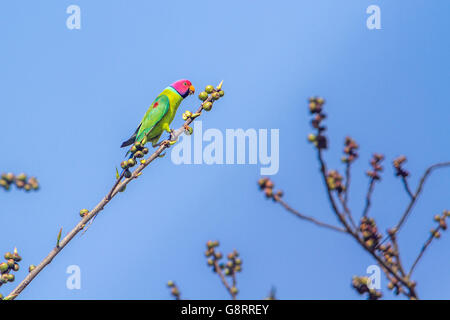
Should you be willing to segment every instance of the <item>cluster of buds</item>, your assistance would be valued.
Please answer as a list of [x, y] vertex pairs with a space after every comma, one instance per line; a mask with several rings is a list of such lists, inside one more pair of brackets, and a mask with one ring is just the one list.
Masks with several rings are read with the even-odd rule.
[[262, 190], [267, 198], [269, 199], [271, 198], [275, 201], [279, 199], [283, 196], [283, 192], [284, 191], [280, 190], [274, 192], [274, 183], [270, 179], [265, 177], [258, 180], [258, 184], [261, 191]]
[[15, 279], [15, 275], [11, 272], [16, 272], [19, 270], [19, 266], [18, 262], [20, 262], [22, 258], [21, 257], [18, 253], [16, 248], [15, 248], [13, 253], [9, 252], [5, 253], [4, 257], [6, 261], [7, 262], [4, 262], [0, 263], [0, 286], [8, 282], [13, 282]]
[[26, 191], [37, 190], [39, 189], [39, 185], [38, 180], [34, 177], [30, 177], [28, 178], [26, 174], [22, 173], [17, 175], [15, 175], [12, 173], [4, 173], [1, 175], [0, 182], [0, 187], [2, 187], [6, 190], [10, 190], [12, 184], [13, 185], [14, 184], [18, 189], [22, 189]]
[[121, 164], [121, 168], [125, 170], [125, 177], [127, 178], [131, 177], [131, 173], [129, 169], [135, 166], [137, 162], [136, 159], [143, 158], [149, 151], [149, 149], [145, 147], [144, 146], [146, 142], [144, 137], [144, 140], [140, 142], [135, 142], [131, 148], [130, 147], [131, 158], [127, 160], [122, 161]]
[[323, 98], [317, 97], [310, 97], [309, 100], [309, 107], [310, 113], [314, 115], [313, 119], [311, 120], [311, 124], [313, 128], [317, 129], [317, 134], [312, 134], [312, 133], [308, 135], [308, 141], [314, 144], [317, 148], [322, 149], [326, 149], [328, 145], [327, 140], [323, 133], [327, 128], [321, 123], [327, 116], [322, 112], [325, 101]]
[[394, 290], [394, 294], [397, 295], [398, 295], [403, 292], [403, 289], [401, 285], [396, 278], [392, 278], [390, 282], [388, 283], [387, 288], [390, 290]]
[[377, 249], [383, 256], [384, 260], [388, 265], [393, 266], [393, 270], [397, 269], [396, 268], [395, 253], [394, 249], [391, 244], [392, 243], [388, 243], [386, 244], [382, 244], [377, 247]]
[[[208, 265], [212, 267], [213, 272], [217, 272], [217, 267], [221, 269], [226, 276], [234, 277], [237, 273], [242, 271], [242, 261], [239, 257], [239, 253], [235, 250], [227, 255], [227, 262], [225, 263], [220, 261], [223, 257], [222, 253], [216, 250], [220, 243], [216, 239], [216, 241], [209, 240], [206, 244], [207, 248], [205, 255], [208, 259], [207, 261]], [[238, 290], [234, 285], [231, 288], [231, 293], [235, 296], [238, 292]]]
[[224, 92], [222, 89], [222, 82], [215, 88], [211, 85], [206, 86], [204, 91], [200, 93], [198, 97], [202, 102], [203, 100], [202, 107], [205, 111], [210, 111], [212, 108], [214, 101], [218, 100], [222, 97], [224, 96]]
[[169, 280], [167, 284], [167, 285], [170, 289], [171, 294], [176, 300], [180, 300], [180, 292], [177, 286], [174, 282], [175, 281]]
[[[191, 119], [195, 119], [196, 117], [200, 116], [200, 113], [193, 113], [187, 110], [182, 115], [183, 120]], [[184, 127], [186, 136], [187, 135], [192, 135], [193, 133], [193, 129], [189, 126], [185, 124]]]
[[374, 250], [382, 236], [381, 235], [378, 231], [378, 229], [375, 222], [373, 218], [362, 217], [359, 228], [365, 244], [370, 250]]
[[409, 176], [409, 172], [405, 170], [402, 166], [406, 161], [407, 160], [405, 156], [401, 156], [395, 159], [394, 158], [393, 164], [394, 168], [396, 171], [396, 176], [400, 176], [404, 178], [408, 177]]
[[371, 178], [375, 180], [379, 180], [381, 179], [380, 174], [383, 170], [383, 166], [382, 168], [381, 163], [384, 159], [384, 157], [382, 154], [374, 153], [370, 162], [370, 166], [371, 164], [372, 169], [367, 171], [367, 175]]
[[433, 237], [438, 238], [440, 238], [441, 234], [440, 235], [440, 230], [444, 230], [444, 232], [447, 228], [447, 224], [446, 220], [450, 215], [450, 211], [446, 210], [444, 210], [442, 214], [438, 214], [434, 216], [434, 222], [435, 220], [438, 224], [439, 225], [435, 228], [432, 228], [430, 231]]
[[359, 149], [359, 145], [350, 137], [346, 137], [345, 140], [344, 145], [344, 149], [343, 151], [345, 155], [341, 158], [341, 161], [345, 163], [352, 163], [358, 156], [357, 150]]
[[337, 191], [339, 193], [345, 191], [345, 186], [343, 183], [343, 179], [342, 175], [340, 175], [338, 171], [334, 170], [330, 170], [327, 174], [327, 182], [329, 189], [333, 191]]
[[357, 291], [360, 295], [367, 293], [368, 295], [368, 299], [371, 300], [376, 300], [381, 298], [382, 297], [382, 293], [369, 286], [371, 279], [367, 277], [363, 277], [355, 276], [352, 279], [352, 285]]
[[[390, 278], [390, 282], [388, 283], [387, 288], [392, 291], [393, 290], [394, 290], [394, 294], [397, 295], [402, 294], [400, 293], [404, 292], [404, 289], [401, 283], [395, 278]], [[411, 281], [410, 284], [411, 287], [415, 287], [417, 282]]]

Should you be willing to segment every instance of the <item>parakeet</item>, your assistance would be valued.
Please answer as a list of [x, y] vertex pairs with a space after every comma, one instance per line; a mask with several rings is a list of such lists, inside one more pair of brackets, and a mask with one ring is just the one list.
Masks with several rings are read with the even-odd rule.
[[170, 125], [182, 100], [195, 92], [195, 88], [189, 80], [183, 79], [173, 83], [162, 91], [153, 102], [145, 114], [134, 134], [127, 140], [122, 143], [121, 148], [128, 146], [136, 142], [140, 142], [144, 144], [149, 141], [151, 141], [153, 147], [156, 147], [161, 136], [164, 131], [171, 133]]

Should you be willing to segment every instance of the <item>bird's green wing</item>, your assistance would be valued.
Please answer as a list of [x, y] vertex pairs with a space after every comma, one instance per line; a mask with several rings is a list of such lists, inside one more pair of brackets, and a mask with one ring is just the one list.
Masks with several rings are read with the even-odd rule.
[[143, 118], [140, 125], [135, 141], [141, 141], [157, 124], [164, 116], [168, 112], [170, 104], [169, 98], [166, 95], [162, 94], [158, 96], [149, 108]]

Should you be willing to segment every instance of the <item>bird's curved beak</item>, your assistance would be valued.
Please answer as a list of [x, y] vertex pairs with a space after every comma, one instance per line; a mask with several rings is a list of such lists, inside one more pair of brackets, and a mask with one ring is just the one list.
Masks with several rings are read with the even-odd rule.
[[189, 95], [191, 95], [195, 93], [195, 88], [192, 84], [189, 88]]

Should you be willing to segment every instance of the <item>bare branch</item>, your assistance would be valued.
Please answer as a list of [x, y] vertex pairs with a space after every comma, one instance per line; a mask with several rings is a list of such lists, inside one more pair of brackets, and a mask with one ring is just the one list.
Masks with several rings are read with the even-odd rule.
[[223, 273], [222, 270], [219, 265], [218, 260], [215, 259], [214, 261], [214, 265], [215, 269], [227, 291], [228, 291], [231, 296], [233, 300], [236, 300], [236, 292], [231, 288], [235, 288], [235, 277], [233, 280], [233, 286], [230, 286]]
[[408, 277], [410, 277], [414, 270], [416, 266], [423, 256], [425, 252], [436, 237], [436, 239], [440, 238], [440, 230], [446, 230], [447, 228], [447, 224], [445, 220], [447, 218], [450, 216], [450, 211], [446, 210], [445, 209], [442, 215], [443, 216], [436, 215], [434, 219], [439, 223], [437, 228], [436, 229], [432, 229], [430, 235], [422, 247], [417, 257], [413, 263], [410, 270], [408, 274]]
[[310, 222], [320, 227], [328, 228], [329, 229], [343, 233], [348, 233], [345, 229], [332, 225], [322, 222], [316, 219], [309, 216], [307, 216], [299, 212], [291, 207], [278, 196], [274, 194], [274, 200], [282, 205], [285, 209], [293, 214], [299, 218]]
[[406, 209], [395, 228], [397, 233], [403, 225], [410, 214], [412, 209], [414, 206], [423, 189], [423, 187], [427, 179], [432, 172], [438, 169], [449, 167], [450, 167], [450, 161], [448, 162], [444, 162], [435, 164], [427, 168], [427, 169], [420, 180], [417, 188], [414, 194], [412, 195], [411, 200]]
[[366, 203], [363, 212], [362, 216], [365, 217], [367, 216], [371, 205], [371, 199], [373, 192], [375, 184], [375, 179], [373, 178], [371, 178], [368, 190], [366, 194]]

